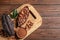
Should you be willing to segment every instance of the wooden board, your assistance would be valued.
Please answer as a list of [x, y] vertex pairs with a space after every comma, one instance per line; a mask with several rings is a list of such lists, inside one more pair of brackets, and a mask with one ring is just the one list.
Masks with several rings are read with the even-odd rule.
[[[26, 6], [28, 6], [29, 10], [33, 13], [34, 16], [35, 14], [36, 19], [34, 19], [34, 18], [30, 13], [27, 21], [31, 20], [30, 21], [33, 23], [33, 27], [32, 25], [31, 27], [28, 31], [27, 29], [27, 35], [23, 38], [24, 40], [27, 36], [28, 38], [28, 34], [29, 35], [34, 31], [41, 26], [42, 22], [42, 19], [38, 12], [29, 4], [25, 4], [21, 6], [22, 7], [17, 8], [17, 12], [19, 13], [21, 9], [25, 7]], [[26, 24], [28, 22], [24, 23]], [[37, 22], [37, 20], [38, 20], [38, 21]], [[25, 26], [25, 25], [24, 25], [24, 26]]]

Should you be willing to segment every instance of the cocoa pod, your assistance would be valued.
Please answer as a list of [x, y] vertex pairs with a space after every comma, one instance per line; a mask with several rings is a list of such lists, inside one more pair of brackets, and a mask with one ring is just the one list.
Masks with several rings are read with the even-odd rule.
[[14, 26], [13, 22], [12, 22], [10, 17], [6, 14], [3, 14], [2, 17], [2, 22], [3, 30], [10, 36], [11, 36], [15, 34], [14, 31]]

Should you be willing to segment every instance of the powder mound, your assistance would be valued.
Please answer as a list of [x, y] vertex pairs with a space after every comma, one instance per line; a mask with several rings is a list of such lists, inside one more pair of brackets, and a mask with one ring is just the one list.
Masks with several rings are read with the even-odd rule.
[[20, 28], [17, 30], [17, 34], [18, 38], [24, 38], [25, 37], [27, 33], [26, 29], [22, 28]]

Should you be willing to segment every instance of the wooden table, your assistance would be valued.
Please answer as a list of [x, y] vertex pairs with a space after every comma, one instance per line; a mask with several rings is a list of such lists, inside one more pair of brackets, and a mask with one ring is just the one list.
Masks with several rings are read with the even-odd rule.
[[29, 3], [32, 4], [41, 15], [43, 20], [42, 26], [39, 28], [28, 37], [24, 40], [59, 40], [60, 38], [60, 0], [0, 0], [0, 16], [4, 13], [9, 13], [14, 9], [25, 3]]

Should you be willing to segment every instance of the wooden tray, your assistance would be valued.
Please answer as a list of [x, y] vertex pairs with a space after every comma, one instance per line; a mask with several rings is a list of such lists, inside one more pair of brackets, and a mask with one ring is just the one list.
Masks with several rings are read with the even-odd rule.
[[[17, 9], [18, 13], [23, 7], [28, 6], [29, 10], [33, 13], [36, 18], [36, 19], [30, 14], [29, 13], [29, 17], [27, 21], [29, 20], [33, 22], [33, 25], [30, 30], [27, 31], [27, 35], [22, 39], [25, 39], [27, 37], [38, 28], [40, 27], [42, 23], [42, 19], [40, 15], [35, 9], [32, 5], [28, 4], [25, 4], [23, 5], [18, 8]], [[27, 23], [26, 21], [25, 25]]]
[[[31, 28], [27, 31], [27, 35], [23, 38], [18, 40], [23, 40], [27, 37], [38, 28], [40, 27], [42, 23], [42, 19], [40, 15], [35, 9], [32, 5], [28, 4], [25, 4], [23, 5], [18, 8], [17, 9], [18, 14], [21, 10], [23, 8], [26, 6], [28, 6], [29, 9], [33, 14], [36, 18], [34, 18], [30, 13], [28, 18], [26, 22], [26, 23], [23, 23], [25, 24], [21, 27], [25, 26], [25, 25], [27, 22], [29, 20], [33, 23], [33, 27], [32, 25]], [[8, 40], [6, 38], [2, 38], [1, 36], [1, 39], [6, 40], [4, 39]], [[11, 13], [12, 13], [12, 12], [11, 11]]]

